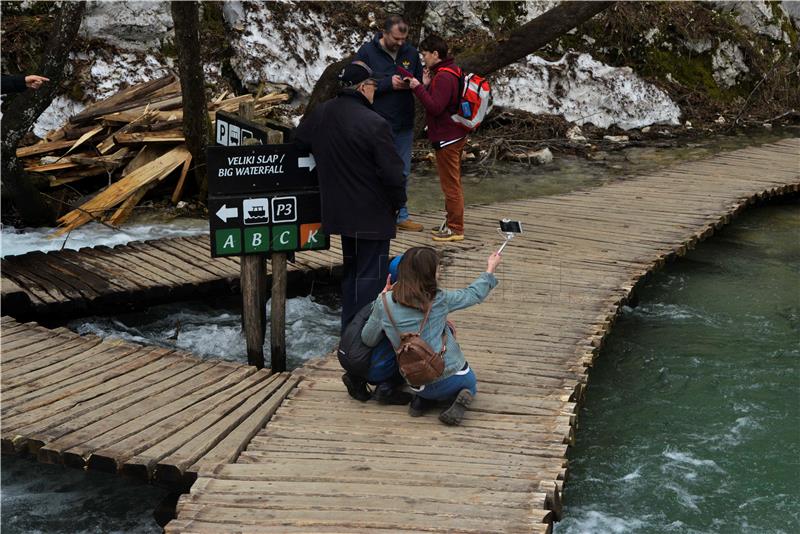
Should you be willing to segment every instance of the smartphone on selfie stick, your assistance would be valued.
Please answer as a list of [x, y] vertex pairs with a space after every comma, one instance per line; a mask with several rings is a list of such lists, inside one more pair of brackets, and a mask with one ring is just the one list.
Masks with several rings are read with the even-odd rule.
[[496, 253], [500, 255], [508, 243], [517, 235], [522, 233], [522, 225], [520, 221], [516, 221], [505, 218], [499, 221], [500, 226], [498, 229], [499, 233], [504, 236], [505, 240]]

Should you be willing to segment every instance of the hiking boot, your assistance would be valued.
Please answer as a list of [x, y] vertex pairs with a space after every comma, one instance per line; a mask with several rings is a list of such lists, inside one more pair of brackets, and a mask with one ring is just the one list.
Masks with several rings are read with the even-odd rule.
[[405, 231], [421, 232], [424, 229], [424, 225], [415, 222], [410, 219], [405, 220], [397, 223], [396, 225], [397, 229]]
[[371, 397], [371, 395], [368, 389], [366, 380], [349, 373], [342, 374], [342, 381], [346, 387], [349, 395], [353, 398], [362, 402], [368, 401]]
[[444, 230], [440, 231], [434, 233], [432, 239], [435, 241], [443, 242], [452, 241], [461, 241], [465, 238], [463, 234], [457, 234], [452, 231], [449, 227], [445, 227]]
[[467, 407], [468, 407], [474, 398], [469, 389], [462, 389], [458, 394], [450, 407], [443, 411], [439, 416], [439, 420], [445, 424], [455, 426], [460, 424], [462, 420]]
[[411, 394], [394, 387], [391, 383], [385, 382], [382, 383], [376, 388], [374, 397], [379, 404], [390, 405], [404, 405], [409, 403], [412, 399]]
[[419, 417], [424, 415], [425, 411], [435, 405], [436, 401], [424, 398], [417, 395], [414, 395], [409, 406], [409, 415], [412, 417]]

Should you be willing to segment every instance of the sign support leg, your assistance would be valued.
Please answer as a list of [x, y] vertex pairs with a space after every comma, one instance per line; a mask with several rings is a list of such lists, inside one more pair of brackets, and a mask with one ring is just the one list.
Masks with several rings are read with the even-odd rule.
[[[265, 336], [266, 322], [266, 267], [264, 257], [260, 255], [240, 256], [240, 282], [243, 301], [243, 310], [242, 317], [247, 349], [248, 364], [253, 365], [260, 369], [265, 367], [263, 348]], [[240, 103], [239, 114], [244, 118], [252, 120], [254, 113], [254, 105], [250, 102]]]
[[266, 273], [264, 257], [257, 256], [244, 256], [240, 257], [241, 267], [241, 275], [240, 280], [243, 303], [243, 312], [242, 317], [247, 349], [248, 364], [253, 365], [260, 369], [265, 367], [263, 348], [265, 339], [266, 319]]
[[271, 257], [272, 276], [271, 317], [271, 368], [273, 372], [282, 372], [286, 370], [285, 316], [287, 287], [287, 253], [273, 253]]

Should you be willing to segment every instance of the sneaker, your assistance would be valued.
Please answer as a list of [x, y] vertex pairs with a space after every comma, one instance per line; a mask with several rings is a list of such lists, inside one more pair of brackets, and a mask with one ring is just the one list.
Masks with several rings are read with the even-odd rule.
[[469, 406], [473, 399], [473, 396], [468, 389], [462, 389], [458, 394], [450, 407], [443, 411], [439, 416], [439, 420], [445, 424], [455, 426], [460, 424], [462, 420], [467, 407]]
[[349, 395], [353, 398], [362, 402], [368, 401], [371, 397], [371, 395], [368, 389], [366, 380], [349, 373], [342, 374], [342, 381], [346, 387]]
[[449, 227], [445, 227], [445, 229], [441, 231], [434, 233], [432, 239], [435, 241], [441, 241], [439, 242], [448, 241], [461, 241], [465, 238], [463, 234], [457, 234], [452, 231]]
[[424, 415], [425, 411], [432, 407], [436, 404], [436, 401], [426, 399], [417, 395], [414, 395], [409, 406], [409, 415], [412, 417], [419, 417]]
[[424, 225], [415, 222], [410, 219], [405, 220], [397, 223], [396, 225], [397, 229], [405, 231], [421, 232], [424, 229]]
[[376, 388], [374, 397], [379, 404], [390, 405], [404, 405], [409, 403], [412, 399], [411, 394], [394, 387], [391, 383], [385, 382], [382, 383]]

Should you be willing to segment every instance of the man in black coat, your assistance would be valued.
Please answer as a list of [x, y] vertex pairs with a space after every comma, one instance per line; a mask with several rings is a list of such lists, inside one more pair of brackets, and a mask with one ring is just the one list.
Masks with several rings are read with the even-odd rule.
[[343, 259], [342, 302], [342, 331], [360, 308], [376, 298], [385, 284], [388, 271], [388, 257], [390, 240], [395, 237], [395, 222], [398, 210], [406, 201], [402, 161], [395, 150], [390, 125], [372, 107], [377, 82], [372, 76], [372, 71], [364, 62], [356, 61], [344, 68], [339, 78], [343, 88], [335, 98], [319, 105], [297, 127], [294, 138], [299, 145], [312, 151], [316, 161], [320, 185], [322, 209], [322, 232], [328, 235], [341, 234]]

